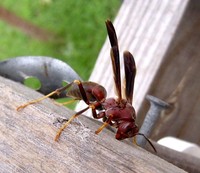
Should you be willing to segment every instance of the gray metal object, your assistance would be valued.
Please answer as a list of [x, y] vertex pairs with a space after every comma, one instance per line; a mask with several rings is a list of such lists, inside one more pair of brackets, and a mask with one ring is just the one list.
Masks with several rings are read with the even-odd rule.
[[[41, 88], [38, 91], [44, 94], [47, 94], [58, 88], [62, 87], [62, 83], [63, 81], [69, 83], [76, 79], [82, 80], [81, 79], [77, 73], [67, 64], [57, 59], [51, 58], [52, 57], [36, 56], [21, 56], [23, 57], [18, 57], [14, 58], [4, 61], [0, 62], [0, 75], [6, 78], [22, 83], [24, 83], [24, 80], [29, 77], [35, 77], [40, 80], [41, 84]], [[64, 92], [63, 94], [59, 97], [64, 97]]]
[[[148, 112], [140, 129], [139, 132], [140, 133], [144, 134], [147, 138], [149, 138], [154, 128], [156, 123], [160, 117], [160, 115], [161, 111], [170, 107], [171, 106], [167, 103], [153, 96], [149, 95], [147, 95], [146, 98], [150, 103], [150, 107]], [[142, 147], [146, 147], [145, 146], [147, 142], [146, 139], [142, 136], [137, 136], [137, 144]]]

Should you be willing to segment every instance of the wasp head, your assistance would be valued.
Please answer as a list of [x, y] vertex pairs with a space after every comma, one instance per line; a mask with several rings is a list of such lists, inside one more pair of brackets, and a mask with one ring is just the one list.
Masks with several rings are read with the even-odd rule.
[[136, 136], [139, 130], [138, 127], [135, 123], [135, 121], [130, 121], [132, 122], [124, 121], [126, 122], [121, 122], [118, 127], [118, 128], [115, 138], [119, 140], [122, 140], [126, 138], [130, 138], [135, 136], [135, 134]]

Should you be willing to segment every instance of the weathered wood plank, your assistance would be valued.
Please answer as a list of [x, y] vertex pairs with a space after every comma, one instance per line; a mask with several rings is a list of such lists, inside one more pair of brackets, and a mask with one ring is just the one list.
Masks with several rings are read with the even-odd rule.
[[[194, 156], [190, 155], [186, 153], [179, 152], [163, 146], [158, 144], [159, 143], [153, 142], [153, 145], [156, 147], [157, 151], [157, 155], [162, 158], [171, 163], [181, 168], [190, 173], [196, 173], [200, 172], [200, 166], [199, 168], [200, 163], [200, 159]], [[148, 147], [147, 147], [147, 149], [152, 149]]]
[[99, 135], [95, 135], [92, 130], [98, 127], [94, 122], [83, 116], [80, 117], [81, 122], [77, 120], [72, 123], [63, 133], [58, 143], [53, 140], [59, 125], [59, 123], [55, 123], [56, 119], [61, 117], [68, 118], [71, 116], [72, 112], [61, 106], [55, 105], [52, 100], [48, 99], [39, 104], [32, 105], [18, 112], [16, 111], [16, 107], [30, 99], [36, 98], [42, 95], [17, 83], [4, 79], [0, 77], [0, 87], [1, 91], [0, 100], [1, 111], [0, 126], [0, 172], [18, 172], [22, 173], [33, 172], [60, 172], [115, 172], [150, 172], [154, 173], [159, 172], [184, 172], [184, 171], [138, 147], [128, 145], [122, 142], [115, 140], [113, 135], [109, 134], [106, 130]]

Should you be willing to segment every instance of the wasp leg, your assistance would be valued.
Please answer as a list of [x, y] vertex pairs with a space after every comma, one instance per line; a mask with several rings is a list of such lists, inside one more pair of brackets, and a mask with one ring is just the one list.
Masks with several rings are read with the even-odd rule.
[[65, 86], [55, 90], [55, 91], [52, 92], [47, 95], [46, 95], [42, 97], [28, 102], [17, 107], [16, 109], [18, 112], [21, 108], [22, 109], [31, 104], [37, 103], [45, 99], [50, 97], [55, 94], [59, 95], [60, 93], [64, 91], [68, 88], [73, 84], [73, 82]]
[[56, 105], [62, 106], [67, 105], [71, 103], [73, 103], [77, 101], [77, 99], [74, 99], [64, 102], [61, 103], [55, 102]]
[[110, 115], [107, 119], [103, 124], [102, 126], [98, 128], [95, 132], [95, 134], [99, 134], [103, 129], [109, 125], [110, 125], [111, 121], [112, 121], [113, 115]]
[[88, 105], [90, 104], [90, 102], [86, 95], [85, 89], [84, 89], [81, 81], [79, 80], [74, 80], [73, 84], [74, 83], [77, 84], [77, 85], [79, 88], [83, 101]]
[[91, 104], [89, 105], [92, 111], [92, 114], [93, 118], [98, 119], [104, 118], [105, 116], [105, 112], [103, 111], [97, 114], [96, 109], [96, 108], [95, 104]]
[[137, 139], [135, 135], [133, 138], [133, 143], [138, 146], [139, 146], [137, 143]]
[[42, 97], [28, 102], [17, 107], [16, 110], [19, 111], [19, 110], [24, 108], [29, 105], [32, 104], [39, 102], [55, 94], [58, 94], [57, 90], [54, 91], [49, 94]]
[[90, 108], [89, 106], [84, 109], [78, 112], [71, 117], [62, 127], [58, 130], [54, 140], [57, 141], [58, 141], [59, 138], [63, 130], [69, 125], [71, 121], [84, 112]]

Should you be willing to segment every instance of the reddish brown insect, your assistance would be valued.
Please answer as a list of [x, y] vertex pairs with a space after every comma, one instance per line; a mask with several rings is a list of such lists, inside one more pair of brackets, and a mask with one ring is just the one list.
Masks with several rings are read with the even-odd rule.
[[56, 142], [58, 140], [61, 133], [67, 126], [72, 120], [90, 108], [91, 108], [93, 117], [96, 119], [100, 119], [103, 118], [104, 123], [100, 128], [96, 130], [96, 134], [100, 133], [105, 127], [109, 125], [113, 126], [117, 128], [116, 139], [120, 140], [133, 137], [137, 135], [141, 135], [145, 137], [155, 151], [156, 151], [154, 147], [150, 141], [146, 138], [144, 134], [139, 133], [139, 129], [135, 122], [136, 118], [135, 111], [132, 105], [133, 90], [134, 86], [134, 81], [136, 72], [136, 68], [134, 59], [131, 53], [127, 51], [124, 52], [124, 56], [125, 82], [125, 99], [122, 98], [121, 84], [120, 63], [119, 56], [118, 43], [116, 33], [113, 25], [110, 20], [106, 20], [106, 25], [109, 38], [111, 45], [111, 58], [114, 76], [114, 81], [117, 93], [117, 99], [113, 98], [106, 98], [107, 93], [104, 87], [96, 83], [92, 82], [83, 82], [76, 80], [64, 87], [58, 89], [54, 91], [48, 95], [41, 98], [37, 100], [34, 100], [18, 107], [17, 110], [25, 107], [30, 104], [38, 102], [54, 94], [58, 94], [66, 90], [67, 92], [67, 96], [74, 98], [77, 100], [83, 100], [88, 106], [84, 109], [78, 112], [71, 117], [59, 130], [55, 138]]

